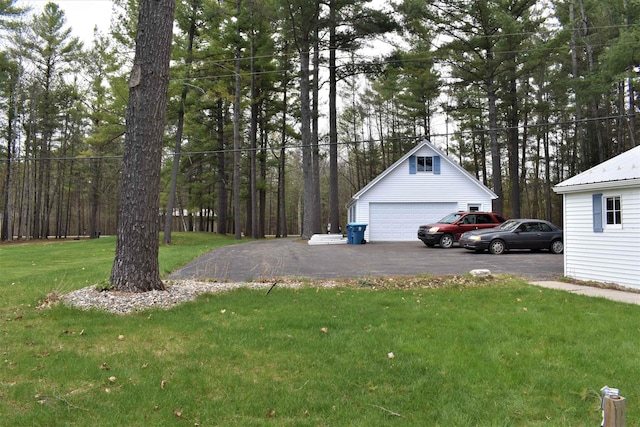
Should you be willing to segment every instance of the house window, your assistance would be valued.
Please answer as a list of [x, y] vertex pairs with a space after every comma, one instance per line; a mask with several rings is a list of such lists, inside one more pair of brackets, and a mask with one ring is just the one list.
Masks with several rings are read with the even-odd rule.
[[613, 225], [617, 226], [621, 225], [621, 196], [609, 196], [605, 198], [605, 211], [606, 225], [609, 226]]
[[417, 171], [420, 172], [433, 172], [433, 158], [429, 156], [430, 157], [422, 156], [418, 156], [416, 157], [417, 165]]
[[415, 174], [418, 172], [431, 172], [435, 175], [439, 175], [441, 172], [441, 161], [440, 156], [409, 156], [409, 174]]

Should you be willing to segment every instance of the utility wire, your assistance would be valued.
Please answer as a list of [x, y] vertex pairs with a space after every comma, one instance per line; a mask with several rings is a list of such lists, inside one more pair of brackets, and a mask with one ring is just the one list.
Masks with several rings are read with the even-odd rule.
[[[550, 127], [558, 127], [605, 120], [613, 120], [634, 117], [636, 114], [622, 114], [596, 118], [588, 118], [578, 121], [574, 120], [549, 123], [542, 123], [522, 125], [515, 127], [504, 127], [496, 128], [495, 131], [500, 133], [515, 129], [526, 129]], [[17, 158], [13, 158], [12, 161], [26, 162], [43, 161], [70, 161], [122, 159], [124, 155], [105, 155], [101, 156], [65, 157]], [[478, 129], [472, 130], [457, 131], [445, 133], [435, 133], [430, 135], [431, 138], [456, 137], [480, 134], [489, 132], [493, 129]], [[236, 150], [230, 149], [218, 150], [181, 151], [181, 156], [211, 155], [223, 153], [228, 154], [236, 152]], [[360, 144], [368, 144], [372, 142], [381, 142], [381, 139], [373, 138], [369, 139], [337, 142], [339, 146], [352, 146]], [[406, 140], [420, 140], [426, 138], [425, 136], [400, 136], [392, 138], [385, 138], [384, 141]], [[248, 153], [253, 151], [258, 152], [265, 149], [260, 147], [255, 148], [245, 147], [237, 151]], [[301, 149], [304, 147], [301, 143], [296, 145], [288, 145], [284, 147], [286, 150]], [[326, 147], [331, 144], [327, 142], [319, 142], [318, 147]], [[267, 149], [280, 149], [280, 146], [271, 146]], [[167, 156], [172, 156], [177, 153], [170, 152], [165, 154]], [[0, 162], [8, 162], [8, 159], [2, 158]]]

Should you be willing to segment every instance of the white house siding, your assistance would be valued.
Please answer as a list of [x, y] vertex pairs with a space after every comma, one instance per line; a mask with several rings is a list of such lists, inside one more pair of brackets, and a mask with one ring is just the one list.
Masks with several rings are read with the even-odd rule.
[[[579, 280], [612, 283], [640, 289], [640, 188], [612, 189], [604, 191], [593, 191], [574, 193], [564, 194], [564, 206], [565, 276]], [[618, 229], [605, 227], [603, 232], [593, 232], [592, 197], [593, 193], [602, 193], [603, 197], [617, 195], [621, 195], [622, 227]]]
[[[475, 183], [465, 174], [455, 167], [443, 156], [441, 160], [441, 170], [439, 174], [420, 172], [413, 174], [409, 174], [409, 160], [406, 159], [367, 191], [359, 197], [355, 214], [355, 218], [350, 217], [349, 221], [369, 224], [365, 232], [365, 241], [375, 241], [378, 234], [377, 225], [371, 218], [370, 204], [391, 204], [395, 203], [402, 204], [413, 203], [417, 204], [434, 203], [445, 203], [456, 208], [450, 211], [467, 210], [469, 205], [477, 205], [481, 211], [490, 211], [492, 207], [491, 193], [479, 183]], [[444, 214], [436, 218], [425, 215], [424, 219], [417, 224], [409, 223], [402, 229], [397, 231], [396, 241], [417, 240], [417, 225], [431, 222], [440, 219]], [[420, 156], [427, 156], [442, 155], [426, 146], [424, 146], [413, 155]], [[389, 236], [384, 236], [383, 240], [389, 240]], [[370, 230], [374, 230], [370, 240]]]

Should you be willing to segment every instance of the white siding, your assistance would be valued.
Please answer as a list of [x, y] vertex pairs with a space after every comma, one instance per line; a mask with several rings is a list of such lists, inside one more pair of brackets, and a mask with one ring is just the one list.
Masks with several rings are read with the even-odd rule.
[[[469, 204], [475, 204], [481, 206], [480, 211], [492, 211], [492, 201], [491, 196], [487, 189], [471, 181], [469, 177], [450, 164], [447, 159], [441, 158], [441, 174], [420, 172], [409, 174], [409, 159], [406, 160], [385, 176], [371, 188], [363, 194], [357, 202], [355, 218], [350, 218], [350, 222], [359, 222], [369, 224], [365, 232], [365, 240], [369, 241], [369, 232], [376, 227], [376, 223], [371, 221], [369, 205], [373, 203], [413, 203], [417, 204], [432, 203], [454, 203], [458, 207], [452, 211], [467, 210]], [[415, 153], [416, 156], [431, 156], [440, 154], [425, 146]], [[416, 240], [417, 226], [412, 236], [395, 240]]]
[[[408, 159], [381, 180], [362, 197], [371, 202], [454, 202], [460, 203], [460, 209], [466, 209], [468, 203], [478, 203], [483, 204], [483, 209], [491, 210], [491, 199], [489, 194], [479, 186], [472, 183], [467, 176], [461, 173], [443, 158], [441, 164], [441, 174], [422, 172], [414, 174], [409, 174], [409, 164]], [[438, 154], [424, 146], [415, 156], [432, 156]]]
[[453, 203], [369, 203], [369, 219], [371, 224], [376, 224], [368, 235], [371, 241], [409, 241], [413, 240], [418, 241], [417, 234], [418, 227], [423, 224], [427, 224], [439, 220], [449, 213], [457, 210], [457, 205], [454, 201]]
[[617, 195], [621, 195], [622, 227], [617, 229], [605, 226], [604, 232], [593, 232], [592, 195], [597, 191], [564, 194], [564, 206], [565, 276], [579, 280], [612, 283], [640, 289], [640, 188], [626, 188], [622, 189], [602, 191], [603, 197]]

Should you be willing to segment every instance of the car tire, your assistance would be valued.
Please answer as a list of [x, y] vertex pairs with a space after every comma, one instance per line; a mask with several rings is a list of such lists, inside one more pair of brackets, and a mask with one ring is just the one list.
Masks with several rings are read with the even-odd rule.
[[440, 238], [439, 243], [440, 247], [443, 248], [447, 249], [452, 247], [454, 242], [454, 239], [452, 235], [448, 234], [445, 234]]
[[504, 242], [504, 241], [498, 239], [493, 241], [489, 244], [489, 249], [490, 253], [495, 254], [497, 255], [502, 254], [506, 251], [506, 246]]
[[550, 248], [550, 252], [554, 254], [560, 254], [562, 253], [564, 249], [563, 242], [560, 240], [556, 240], [551, 243]]

